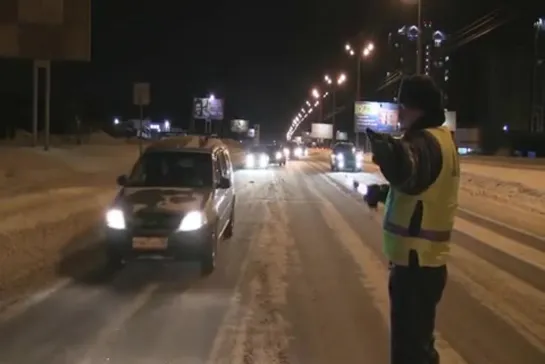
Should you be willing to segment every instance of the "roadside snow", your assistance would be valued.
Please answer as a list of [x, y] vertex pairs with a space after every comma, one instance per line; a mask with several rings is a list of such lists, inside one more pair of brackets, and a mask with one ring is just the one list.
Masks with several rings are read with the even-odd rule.
[[[545, 181], [545, 171], [510, 167], [502, 167], [463, 163], [459, 196], [459, 202], [460, 208], [485, 216], [514, 227], [519, 228], [539, 236], [545, 237]], [[329, 176], [352, 189], [354, 181], [360, 182], [359, 192], [363, 193], [363, 185], [375, 183], [386, 183], [377, 166], [372, 164], [367, 164], [365, 173], [330, 173]]]
[[461, 167], [463, 174], [471, 175], [476, 177], [491, 178], [514, 185], [517, 185], [521, 188], [532, 189], [530, 190], [541, 191], [545, 195], [545, 170], [520, 168], [515, 168], [509, 165], [503, 166], [490, 166], [481, 164], [467, 163], [462, 163]]
[[[138, 157], [139, 151], [137, 144], [113, 143], [103, 136], [99, 136], [104, 140], [100, 145], [68, 145], [53, 147], [47, 152], [40, 148], [0, 145], [0, 308], [12, 300], [13, 292], [17, 291], [35, 276], [39, 280], [54, 280], [59, 273], [55, 270], [67, 256], [84, 250], [99, 243], [97, 226], [117, 190], [115, 180], [117, 176], [128, 172]], [[235, 143], [227, 141], [235, 164], [242, 154], [242, 149]]]

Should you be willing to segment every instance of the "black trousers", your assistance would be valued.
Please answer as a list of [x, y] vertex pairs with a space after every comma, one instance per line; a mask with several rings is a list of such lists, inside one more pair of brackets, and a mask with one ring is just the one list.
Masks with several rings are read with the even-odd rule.
[[411, 257], [409, 266], [390, 265], [389, 289], [390, 303], [390, 324], [391, 328], [390, 349], [390, 364], [439, 364], [439, 355], [435, 348], [434, 334], [436, 311], [436, 307], [442, 296], [447, 281], [447, 270], [446, 266], [436, 268], [424, 267], [419, 266], [417, 257], [415, 252], [411, 252]]

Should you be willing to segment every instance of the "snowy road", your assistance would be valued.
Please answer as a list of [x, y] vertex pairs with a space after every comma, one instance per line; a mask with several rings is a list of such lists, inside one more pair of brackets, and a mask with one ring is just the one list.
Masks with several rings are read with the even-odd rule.
[[[220, 268], [211, 276], [203, 280], [194, 266], [183, 264], [139, 263], [130, 265], [116, 274], [98, 274], [88, 279], [79, 279], [37, 300], [33, 305], [0, 319], [0, 364], [169, 364], [253, 364], [386, 364], [388, 354], [387, 321], [387, 269], [381, 253], [379, 216], [368, 212], [360, 200], [327, 176], [325, 163], [318, 161], [291, 162], [285, 169], [237, 172], [238, 200], [235, 237], [223, 245]], [[461, 213], [456, 223], [455, 243], [447, 291], [440, 308], [438, 327], [443, 364], [545, 364], [545, 243]]]

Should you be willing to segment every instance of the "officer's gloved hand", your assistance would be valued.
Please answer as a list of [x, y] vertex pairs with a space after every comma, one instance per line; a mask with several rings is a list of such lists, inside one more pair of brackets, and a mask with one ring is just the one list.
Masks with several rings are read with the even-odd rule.
[[382, 166], [386, 162], [389, 151], [392, 138], [390, 135], [376, 132], [369, 128], [366, 129], [366, 134], [370, 141], [373, 155], [372, 158], [373, 163]]
[[367, 186], [367, 191], [364, 196], [364, 200], [370, 208], [376, 208], [380, 202], [385, 202], [387, 195], [389, 191], [389, 185], [385, 184], [373, 184]]

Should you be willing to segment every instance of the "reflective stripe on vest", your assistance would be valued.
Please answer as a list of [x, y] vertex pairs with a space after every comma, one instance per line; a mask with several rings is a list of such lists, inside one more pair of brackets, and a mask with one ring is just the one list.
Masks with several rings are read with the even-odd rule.
[[430, 230], [425, 230], [421, 229], [415, 234], [405, 227], [398, 225], [386, 220], [383, 226], [384, 230], [396, 235], [403, 237], [411, 237], [424, 239], [433, 242], [438, 242], [442, 243], [450, 241], [452, 232], [450, 230], [446, 231]]

